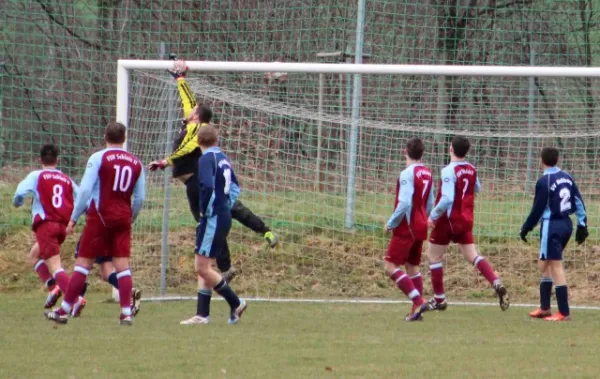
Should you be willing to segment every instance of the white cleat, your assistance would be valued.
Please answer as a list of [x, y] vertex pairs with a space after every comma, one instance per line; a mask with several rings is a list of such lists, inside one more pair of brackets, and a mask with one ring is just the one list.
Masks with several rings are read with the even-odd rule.
[[204, 324], [208, 324], [210, 320], [209, 317], [202, 317], [197, 315], [185, 320], [181, 321], [180, 324], [183, 325], [189, 325]]

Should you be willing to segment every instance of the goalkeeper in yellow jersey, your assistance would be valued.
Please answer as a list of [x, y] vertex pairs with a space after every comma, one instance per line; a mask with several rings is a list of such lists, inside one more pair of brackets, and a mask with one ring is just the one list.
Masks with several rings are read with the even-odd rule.
[[[197, 175], [198, 160], [202, 154], [197, 141], [198, 132], [201, 127], [210, 123], [212, 118], [212, 112], [210, 108], [199, 104], [194, 97], [190, 88], [185, 79], [188, 68], [184, 60], [177, 60], [169, 73], [176, 79], [178, 91], [182, 101], [184, 116], [184, 120], [178, 135], [174, 141], [172, 154], [164, 159], [152, 162], [148, 167], [152, 171], [159, 169], [163, 170], [168, 166], [172, 166], [173, 176], [180, 181], [185, 184], [190, 209], [196, 221], [200, 220], [200, 204], [199, 183]], [[231, 210], [232, 218], [254, 231], [264, 236], [270, 247], [275, 247], [279, 239], [263, 221], [237, 199]], [[230, 253], [227, 244], [217, 260], [217, 266], [229, 282], [236, 274], [236, 270], [231, 265]]]

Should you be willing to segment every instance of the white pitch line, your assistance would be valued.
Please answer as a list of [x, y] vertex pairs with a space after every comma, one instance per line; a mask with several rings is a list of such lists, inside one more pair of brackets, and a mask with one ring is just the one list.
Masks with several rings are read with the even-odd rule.
[[[251, 302], [291, 303], [304, 303], [327, 304], [410, 304], [410, 301], [402, 300], [367, 299], [305, 299], [283, 298], [244, 298], [244, 300]], [[196, 300], [196, 297], [188, 296], [166, 296], [162, 297], [151, 297], [141, 299], [149, 302], [166, 301], [173, 301]], [[449, 305], [462, 306], [468, 306], [497, 307], [499, 303], [473, 302], [458, 302], [448, 302]], [[600, 311], [600, 306], [583, 306], [571, 305], [570, 309]], [[536, 307], [540, 304], [521, 303], [511, 304], [511, 307]], [[218, 300], [224, 300], [221, 298], [215, 298]]]

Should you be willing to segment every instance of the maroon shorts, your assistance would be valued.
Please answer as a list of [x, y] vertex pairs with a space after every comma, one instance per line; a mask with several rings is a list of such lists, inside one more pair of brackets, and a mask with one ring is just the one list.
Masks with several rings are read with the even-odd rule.
[[129, 258], [131, 250], [131, 224], [124, 224], [107, 226], [98, 218], [92, 217], [88, 217], [82, 234], [78, 253], [78, 257], [90, 259], [95, 259], [100, 256], [106, 256], [116, 258]]
[[411, 237], [401, 237], [393, 236], [390, 241], [385, 258], [384, 256], [385, 261], [389, 262], [397, 266], [403, 265], [407, 263], [416, 266], [420, 265], [422, 252], [423, 241], [419, 240], [415, 240]]
[[66, 226], [61, 223], [50, 221], [44, 221], [37, 226], [34, 232], [35, 232], [36, 240], [40, 249], [40, 258], [45, 260], [60, 254], [60, 246], [64, 241], [66, 237]]
[[466, 245], [474, 243], [473, 233], [471, 228], [458, 230], [452, 227], [451, 223], [447, 219], [443, 219], [436, 222], [435, 227], [430, 234], [429, 242], [438, 245], [448, 245], [452, 242], [459, 244]]

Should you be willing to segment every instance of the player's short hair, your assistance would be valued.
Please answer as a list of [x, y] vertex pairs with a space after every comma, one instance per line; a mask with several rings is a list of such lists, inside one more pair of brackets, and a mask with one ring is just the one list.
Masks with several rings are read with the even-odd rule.
[[53, 165], [57, 163], [58, 161], [59, 150], [57, 146], [53, 144], [46, 144], [44, 145], [43, 145], [40, 151], [40, 159], [43, 165]]
[[409, 140], [406, 145], [406, 149], [408, 157], [414, 160], [420, 160], [422, 157], [425, 149], [423, 141], [420, 138], [414, 137], [410, 139]]
[[551, 147], [544, 147], [541, 151], [541, 158], [544, 165], [551, 167], [553, 167], [557, 165], [559, 157], [559, 152], [557, 148]]
[[210, 123], [212, 119], [213, 114], [211, 108], [207, 106], [203, 105], [202, 105], [198, 107], [197, 112], [199, 119], [200, 123]]
[[126, 128], [124, 124], [114, 121], [110, 121], [105, 130], [105, 139], [107, 143], [116, 144], [121, 144], [125, 142], [126, 138]]
[[470, 142], [466, 137], [462, 136], [454, 136], [451, 141], [451, 145], [454, 151], [454, 155], [459, 158], [463, 158], [467, 155], [469, 151], [471, 146]]
[[203, 147], [209, 147], [217, 145], [218, 139], [218, 130], [215, 126], [211, 125], [204, 125], [199, 129], [198, 134], [198, 144]]

